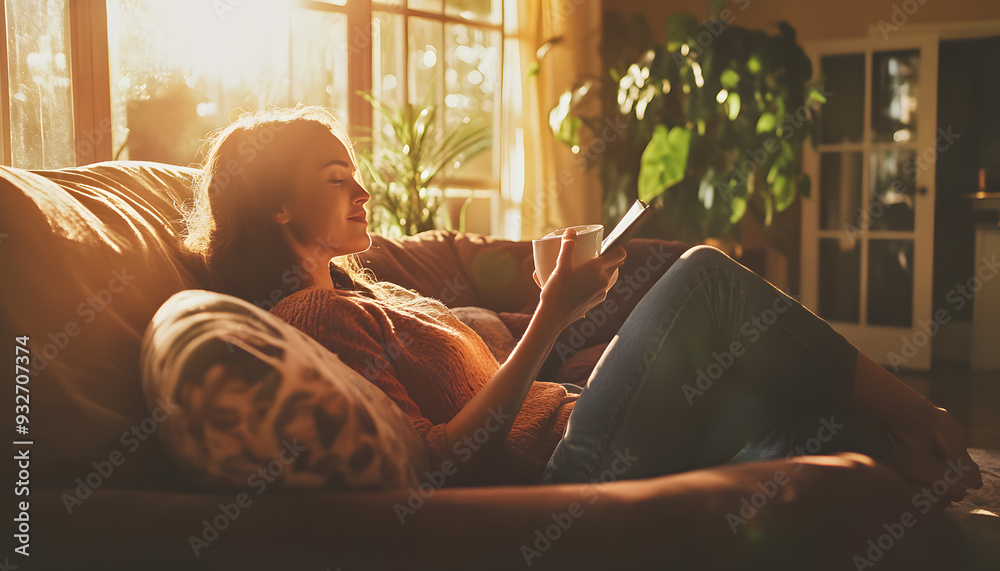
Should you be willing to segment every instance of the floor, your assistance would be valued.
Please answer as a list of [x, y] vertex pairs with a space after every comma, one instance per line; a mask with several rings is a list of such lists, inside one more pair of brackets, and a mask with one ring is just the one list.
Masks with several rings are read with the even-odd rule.
[[947, 409], [966, 429], [969, 439], [969, 447], [978, 448], [1000, 449], [1000, 371], [982, 372], [972, 371], [965, 365], [935, 362], [930, 372], [925, 373], [911, 372], [901, 372], [897, 376], [937, 406]]

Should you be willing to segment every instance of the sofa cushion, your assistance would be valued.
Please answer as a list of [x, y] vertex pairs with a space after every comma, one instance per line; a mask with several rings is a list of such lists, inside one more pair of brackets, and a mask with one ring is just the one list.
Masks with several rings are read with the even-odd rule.
[[467, 307], [456, 307], [451, 309], [456, 317], [481, 337], [500, 365], [504, 363], [513, 351], [517, 342], [505, 324], [500, 318], [497, 313], [481, 307], [471, 306]]
[[438, 229], [408, 237], [388, 238], [372, 234], [372, 247], [360, 255], [363, 265], [371, 270], [379, 280], [392, 282], [423, 295], [441, 300], [448, 307], [471, 306], [483, 307], [498, 312], [514, 312], [531, 313], [538, 302], [539, 289], [532, 279], [533, 264], [530, 241], [513, 241], [489, 236]]
[[311, 338], [267, 312], [236, 297], [202, 290], [187, 290], [174, 295], [156, 312], [142, 342], [143, 387], [150, 414], [162, 424], [156, 432], [188, 481], [210, 488], [286, 488], [338, 490], [347, 489], [393, 489], [419, 486], [418, 476], [429, 468], [426, 448], [406, 415], [384, 393]]
[[191, 196], [188, 186], [194, 170], [151, 163], [118, 162], [54, 171], [30, 171], [0, 166], [0, 264], [6, 275], [0, 282], [0, 334], [30, 336], [30, 439], [44, 443], [46, 453], [32, 461], [32, 485], [70, 485], [94, 471], [93, 464], [119, 452], [128, 459], [107, 478], [113, 487], [148, 486], [156, 476], [168, 473], [157, 445], [144, 442], [133, 448], [128, 432], [147, 415], [139, 384], [139, 349], [143, 331], [158, 306], [176, 291], [199, 286], [199, 261], [184, 256], [176, 247], [182, 222], [176, 206]]

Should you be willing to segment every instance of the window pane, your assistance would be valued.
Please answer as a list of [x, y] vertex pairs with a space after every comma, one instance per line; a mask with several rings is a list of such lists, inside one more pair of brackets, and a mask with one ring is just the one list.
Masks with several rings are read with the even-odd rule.
[[829, 144], [861, 141], [864, 122], [865, 70], [865, 54], [852, 54], [848, 55], [822, 57], [821, 70], [824, 81], [824, 90], [832, 93], [821, 112], [821, 143]]
[[825, 319], [843, 322], [858, 323], [860, 308], [860, 241], [824, 238], [819, 241], [820, 256], [819, 263], [820, 272], [819, 281], [819, 303], [818, 314]]
[[[501, 38], [500, 33], [461, 24], [449, 24], [445, 26], [446, 44], [445, 121], [449, 131], [464, 122], [475, 120], [494, 126], [495, 111], [499, 94], [499, 53]], [[462, 161], [458, 170], [451, 168], [449, 175], [480, 177], [496, 176], [493, 161], [492, 145], [467, 161]]]
[[920, 54], [918, 50], [902, 52], [876, 52], [873, 57], [873, 84], [872, 129], [875, 142], [904, 142], [915, 140], [917, 125], [917, 107], [920, 83], [919, 78]]
[[376, 12], [373, 16], [373, 44], [375, 48], [373, 55], [373, 95], [381, 101], [401, 104], [404, 100], [403, 94], [405, 85], [404, 70], [404, 61], [406, 45], [404, 40], [403, 15], [381, 12]]
[[868, 291], [867, 318], [868, 324], [905, 327], [910, 328], [912, 323], [913, 285], [913, 240], [870, 240], [869, 245], [868, 274]]
[[914, 227], [914, 200], [916, 184], [915, 178], [917, 173], [917, 154], [913, 151], [891, 151], [871, 154], [871, 171], [873, 179], [873, 194], [869, 212], [871, 229], [880, 230], [897, 230], [912, 231]]
[[440, 14], [442, 11], [442, 0], [408, 0], [408, 8], [415, 10], [420, 10]]
[[462, 17], [471, 20], [487, 22], [496, 24], [500, 23], [502, 6], [501, 0], [445, 0], [445, 13], [448, 15]]
[[288, 106], [299, 102], [332, 108], [339, 118], [347, 119], [348, 83], [347, 65], [346, 18], [344, 14], [293, 7], [292, 3], [251, 0], [220, 10], [222, 4], [188, 0], [167, 3], [154, 0], [109, 0], [109, 37], [112, 60], [112, 81], [113, 115], [117, 127], [115, 145], [120, 157], [186, 164], [194, 161], [206, 133], [229, 122], [243, 112], [274, 106]]
[[175, 0], [169, 3], [156, 0], [109, 0], [109, 47], [112, 58], [111, 79], [113, 114], [117, 134], [116, 153], [121, 158], [157, 161], [185, 165], [198, 160], [197, 154], [204, 138], [211, 130], [225, 125], [241, 111], [258, 109], [268, 104], [285, 105], [289, 104], [289, 38], [290, 10], [276, 10], [260, 0], [246, 2], [226, 12], [217, 12], [213, 4], [192, 0]]
[[347, 14], [332, 12], [317, 12], [300, 8], [293, 11], [292, 18], [292, 72], [292, 102], [310, 105], [320, 105], [332, 109], [337, 117], [343, 121], [347, 121], [348, 89], [348, 51], [344, 49], [347, 32]]
[[862, 153], [822, 153], [820, 163], [820, 229], [844, 229], [848, 234], [864, 229], [863, 218], [860, 214], [862, 179]]
[[484, 234], [488, 235], [493, 227], [492, 218], [495, 209], [494, 202], [497, 194], [477, 193], [464, 189], [449, 189], [449, 195], [445, 201], [442, 209], [450, 219], [451, 227], [456, 230], [463, 230], [463, 221], [465, 232]]
[[59, 168], [76, 165], [72, 104], [67, 0], [7, 0], [6, 7], [10, 85], [10, 121], [12, 162], [14, 166], [31, 169]]
[[442, 22], [421, 18], [411, 17], [408, 22], [409, 72], [409, 102], [420, 105], [432, 105], [441, 101], [442, 96], [439, 85], [441, 78], [439, 70], [443, 67], [442, 57]]

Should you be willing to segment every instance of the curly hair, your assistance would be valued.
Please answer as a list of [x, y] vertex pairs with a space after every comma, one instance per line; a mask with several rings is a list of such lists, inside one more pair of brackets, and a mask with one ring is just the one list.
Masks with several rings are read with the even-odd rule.
[[[293, 193], [292, 177], [301, 162], [303, 146], [316, 131], [322, 129], [333, 133], [346, 147], [353, 163], [358, 164], [344, 125], [324, 108], [300, 105], [294, 108], [274, 108], [245, 114], [210, 137], [205, 162], [194, 182], [194, 201], [184, 212], [186, 228], [183, 245], [189, 252], [203, 256], [212, 290], [235, 296], [268, 309], [285, 297], [309, 285], [304, 266], [317, 261], [301, 258], [287, 242], [272, 215]], [[370, 271], [362, 267], [355, 253], [332, 258], [329, 269], [336, 289], [357, 291], [366, 296], [427, 312], [439, 312], [443, 306], [389, 282], [378, 282]]]

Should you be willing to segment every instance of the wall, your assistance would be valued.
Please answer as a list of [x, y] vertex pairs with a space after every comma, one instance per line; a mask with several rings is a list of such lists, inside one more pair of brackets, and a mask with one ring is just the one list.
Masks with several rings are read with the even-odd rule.
[[[785, 19], [797, 30], [800, 42], [844, 38], [869, 36], [869, 26], [877, 24], [881, 20], [891, 24], [894, 12], [898, 9], [897, 22], [904, 15], [908, 23], [962, 22], [989, 19], [1000, 19], [1000, 2], [995, 0], [825, 0], [731, 0], [727, 3], [736, 17], [732, 24], [752, 28], [767, 28], [779, 20]], [[624, 14], [644, 13], [658, 38], [663, 39], [663, 25], [669, 15], [680, 12], [687, 12], [703, 19], [707, 12], [708, 0], [617, 0], [603, 3], [605, 12], [618, 11]], [[906, 9], [913, 12], [913, 5], [918, 7], [912, 15], [903, 13], [904, 3]]]

